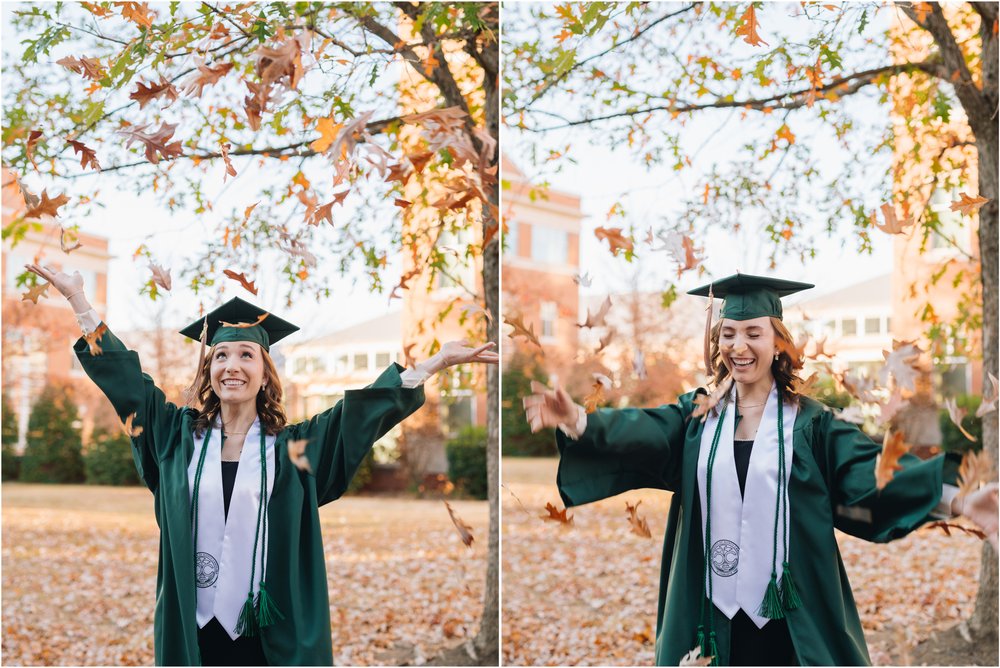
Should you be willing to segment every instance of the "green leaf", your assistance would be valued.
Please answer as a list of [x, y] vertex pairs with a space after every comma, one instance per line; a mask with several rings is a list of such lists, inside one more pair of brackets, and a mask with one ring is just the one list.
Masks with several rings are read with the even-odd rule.
[[942, 92], [938, 91], [933, 100], [933, 117], [939, 118], [946, 123], [950, 121], [950, 117], [951, 105], [949, 99]]

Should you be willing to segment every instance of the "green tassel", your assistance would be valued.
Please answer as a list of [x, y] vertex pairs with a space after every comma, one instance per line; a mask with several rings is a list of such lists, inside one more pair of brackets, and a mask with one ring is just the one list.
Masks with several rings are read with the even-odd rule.
[[765, 594], [757, 613], [759, 616], [771, 619], [782, 619], [784, 616], [784, 611], [782, 607], [781, 594], [777, 585], [776, 574], [772, 573], [770, 580], [767, 586]]
[[697, 629], [696, 643], [696, 647], [700, 648], [702, 657], [706, 655], [707, 649], [705, 642], [705, 638], [704, 627], [700, 624]]
[[254, 608], [253, 596], [251, 591], [240, 612], [235, 630], [238, 635], [246, 637], [256, 636], [258, 632], [256, 616]]
[[716, 635], [714, 631], [711, 631], [709, 635], [708, 648], [707, 656], [703, 651], [703, 657], [710, 657], [710, 666], [719, 666], [719, 654], [716, 641]]
[[276, 605], [273, 599], [268, 593], [265, 587], [265, 583], [261, 581], [256, 604], [257, 610], [257, 620], [258, 624], [261, 629], [281, 620], [284, 620], [284, 616]]
[[781, 585], [781, 594], [782, 604], [785, 610], [793, 610], [799, 608], [802, 603], [794, 580], [788, 562], [783, 562], [783, 573]]

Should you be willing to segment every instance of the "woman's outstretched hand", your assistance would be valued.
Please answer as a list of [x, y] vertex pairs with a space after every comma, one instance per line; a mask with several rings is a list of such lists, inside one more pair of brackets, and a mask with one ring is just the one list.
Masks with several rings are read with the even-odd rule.
[[492, 342], [476, 347], [472, 347], [467, 340], [445, 342], [438, 353], [441, 360], [441, 368], [468, 363], [475, 363], [498, 364], [499, 360], [499, 354], [489, 349], [494, 348], [496, 344]]
[[556, 428], [561, 424], [572, 425], [576, 423], [579, 413], [578, 406], [566, 392], [558, 386], [553, 390], [536, 381], [531, 381], [531, 388], [533, 394], [523, 398], [523, 404], [527, 421], [533, 434], [544, 428]]
[[79, 272], [75, 272], [71, 275], [51, 268], [36, 264], [26, 264], [25, 268], [29, 271], [37, 275], [49, 283], [67, 299], [77, 293], [82, 293], [84, 284], [83, 279]]
[[989, 484], [978, 490], [969, 493], [962, 498], [956, 498], [953, 502], [953, 510], [969, 519], [985, 532], [989, 541], [996, 551], [998, 547], [998, 502], [998, 484], [994, 482]]

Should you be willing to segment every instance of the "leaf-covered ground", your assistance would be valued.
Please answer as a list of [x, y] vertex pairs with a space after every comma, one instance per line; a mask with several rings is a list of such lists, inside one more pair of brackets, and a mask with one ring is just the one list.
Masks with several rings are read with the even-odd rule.
[[[146, 489], [4, 484], [2, 515], [2, 658], [4, 665], [153, 665], [153, 616], [158, 532], [152, 510], [152, 497]], [[337, 665], [396, 665], [403, 661], [419, 663], [475, 634], [483, 600], [488, 512], [487, 502], [451, 501], [453, 508], [471, 527], [476, 540], [471, 549], [462, 544], [441, 501], [350, 497], [321, 508], [331, 599], [332, 639]]]
[[[655, 621], [661, 551], [670, 494], [652, 490], [634, 491], [612, 499], [570, 510], [574, 522], [570, 527], [539, 519], [547, 502], [561, 504], [555, 485], [555, 459], [505, 459], [503, 463], [503, 491], [502, 580], [502, 652], [505, 665], [652, 665], [654, 661]], [[977, 586], [981, 541], [963, 534], [948, 537], [939, 531], [923, 530], [887, 545], [870, 544], [838, 533], [838, 539], [868, 641], [871, 658], [876, 665], [906, 664], [911, 647], [935, 630], [951, 626], [971, 613]], [[653, 539], [642, 538], [630, 532], [624, 503], [642, 502], [637, 512], [648, 520]]]

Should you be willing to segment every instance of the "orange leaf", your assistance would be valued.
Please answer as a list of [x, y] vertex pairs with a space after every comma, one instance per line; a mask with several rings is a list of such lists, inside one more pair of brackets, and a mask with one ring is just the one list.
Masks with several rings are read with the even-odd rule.
[[628, 520], [631, 527], [631, 532], [646, 538], [651, 538], [652, 536], [647, 520], [637, 515], [637, 510], [642, 501], [640, 500], [634, 506], [625, 501]]
[[404, 199], [397, 198], [393, 201], [395, 205], [401, 208], [406, 209], [412, 206], [412, 202]]
[[790, 146], [795, 143], [795, 135], [791, 131], [787, 124], [783, 124], [779, 129], [776, 134], [776, 139], [784, 139], [788, 144]]
[[256, 321], [248, 323], [229, 323], [224, 321], [220, 321], [220, 325], [228, 327], [242, 329], [246, 328], [250, 328], [260, 324], [268, 317], [269, 313], [262, 313]]
[[873, 212], [870, 219], [873, 226], [889, 234], [900, 234], [904, 233], [907, 227], [911, 226], [914, 222], [912, 216], [908, 216], [902, 221], [898, 220], [894, 207], [888, 203], [884, 203], [881, 208], [885, 221], [884, 226], [878, 223], [876, 214]]
[[738, 36], [744, 36], [744, 41], [752, 46], [767, 45], [769, 44], [760, 38], [758, 31], [758, 24], [753, 3], [750, 3], [746, 11], [740, 19], [740, 24], [734, 33]]
[[876, 459], [875, 475], [877, 489], [881, 490], [891, 481], [895, 472], [902, 469], [898, 462], [902, 455], [908, 452], [910, 445], [905, 442], [905, 438], [903, 432], [893, 432], [888, 429], [885, 435], [881, 454]]
[[140, 425], [133, 425], [133, 421], [137, 414], [134, 412], [127, 416], [123, 425], [123, 429], [127, 436], [131, 438], [135, 438], [142, 434], [144, 428]]
[[103, 334], [107, 332], [107, 326], [103, 323], [101, 323], [94, 332], [83, 336], [89, 347], [90, 356], [101, 355], [103, 351], [99, 344], [99, 342], [103, 336]]
[[708, 413], [715, 408], [718, 404], [730, 391], [733, 381], [732, 376], [727, 375], [710, 394], [698, 394], [693, 401], [696, 405], [690, 416], [694, 418], [700, 417], [703, 423], [707, 418]]
[[334, 142], [342, 129], [343, 125], [338, 123], [334, 123], [332, 118], [319, 118], [315, 130], [319, 132], [321, 136], [309, 144], [310, 148], [318, 153], [322, 153], [328, 150]]
[[26, 301], [29, 300], [36, 304], [38, 303], [38, 299], [43, 296], [48, 297], [45, 293], [50, 284], [48, 283], [41, 283], [29, 287], [27, 292], [22, 295], [22, 301]]
[[238, 174], [236, 170], [233, 166], [229, 154], [231, 147], [230, 143], [226, 143], [221, 145], [221, 154], [226, 167], [226, 172], [224, 176], [224, 183], [227, 179], [229, 175], [234, 177]]
[[973, 198], [964, 192], [960, 194], [960, 199], [951, 204], [950, 210], [955, 211], [959, 211], [964, 215], [970, 216], [975, 214], [982, 206], [992, 200], [981, 197], [977, 197]]
[[959, 466], [958, 475], [959, 497], [963, 497], [970, 493], [979, 489], [980, 483], [987, 482], [995, 478], [990, 452], [984, 449], [978, 452], [970, 450], [966, 451]]
[[194, 61], [197, 71], [187, 78], [182, 85], [181, 91], [186, 95], [194, 97], [201, 97], [205, 87], [216, 84], [223, 77], [234, 67], [234, 63], [222, 63], [210, 66], [206, 65], [203, 58], [195, 56]]
[[947, 521], [937, 521], [925, 525], [925, 529], [941, 528], [947, 536], [952, 536], [950, 529], [956, 529], [965, 533], [975, 536], [981, 540], [987, 540], [987, 534], [979, 529], [963, 526], [959, 524], [946, 522]]
[[558, 510], [556, 506], [551, 503], [546, 503], [545, 509], [548, 514], [539, 516], [543, 519], [550, 521], [555, 521], [567, 526], [573, 524], [573, 516], [567, 516], [567, 509]]
[[31, 130], [26, 143], [26, 150], [25, 148], [26, 155], [37, 171], [38, 168], [34, 154], [34, 150], [43, 133], [39, 130]]
[[634, 249], [634, 243], [623, 235], [622, 228], [611, 228], [597, 227], [594, 231], [596, 237], [600, 240], [607, 241], [611, 251], [614, 256], [618, 255], [619, 251], [624, 251], [630, 254]]
[[96, 155], [96, 151], [87, 147], [81, 142], [67, 139], [67, 141], [74, 150], [74, 152], [81, 154], [81, 168], [85, 168], [91, 167], [99, 172], [100, 166]]
[[152, 28], [152, 18], [149, 13], [150, 11], [148, 3], [128, 2], [116, 2], [115, 4], [120, 10], [122, 17], [148, 29]]
[[151, 101], [160, 97], [165, 97], [172, 103], [178, 99], [179, 93], [176, 87], [162, 76], [158, 83], [148, 83], [138, 82], [136, 90], [129, 95], [130, 99], [138, 101], [140, 106], [140, 110]]
[[55, 62], [63, 66], [72, 71], [82, 75], [85, 78], [95, 81], [102, 79], [104, 75], [104, 70], [98, 58], [87, 58], [79, 59], [67, 56]]
[[29, 208], [24, 214], [24, 218], [29, 219], [36, 219], [43, 215], [46, 215], [54, 217], [58, 217], [58, 209], [64, 205], [69, 201], [69, 197], [64, 194], [60, 195], [51, 200], [47, 194], [47, 190], [43, 190], [39, 202], [34, 206]]
[[244, 273], [237, 273], [234, 271], [227, 269], [223, 271], [226, 276], [238, 282], [247, 290], [256, 296], [257, 294], [257, 290], [254, 282], [247, 279]]
[[133, 129], [121, 130], [117, 132], [128, 138], [126, 146], [130, 146], [135, 141], [141, 142], [145, 147], [145, 156], [152, 164], [157, 164], [161, 158], [168, 159], [182, 155], [181, 141], [169, 143], [177, 126], [173, 124], [162, 123], [159, 129], [151, 133], [144, 132], [147, 126], [140, 126]]
[[606, 397], [604, 393], [604, 384], [599, 378], [593, 385], [593, 391], [588, 395], [584, 397], [584, 407], [587, 414], [594, 413], [600, 405], [606, 402]]
[[533, 330], [533, 325], [527, 328], [523, 323], [523, 316], [512, 316], [504, 318], [504, 323], [511, 325], [514, 328], [510, 335], [512, 339], [518, 336], [523, 336], [526, 340], [540, 348], [542, 347]]
[[443, 500], [452, 521], [459, 534], [462, 541], [467, 547], [471, 547], [474, 540], [471, 530], [472, 528], [467, 524], [457, 515], [448, 502]]
[[252, 212], [259, 203], [260, 202], [255, 202], [255, 203], [247, 207], [244, 212], [244, 217], [243, 221], [245, 224], [248, 220]]

